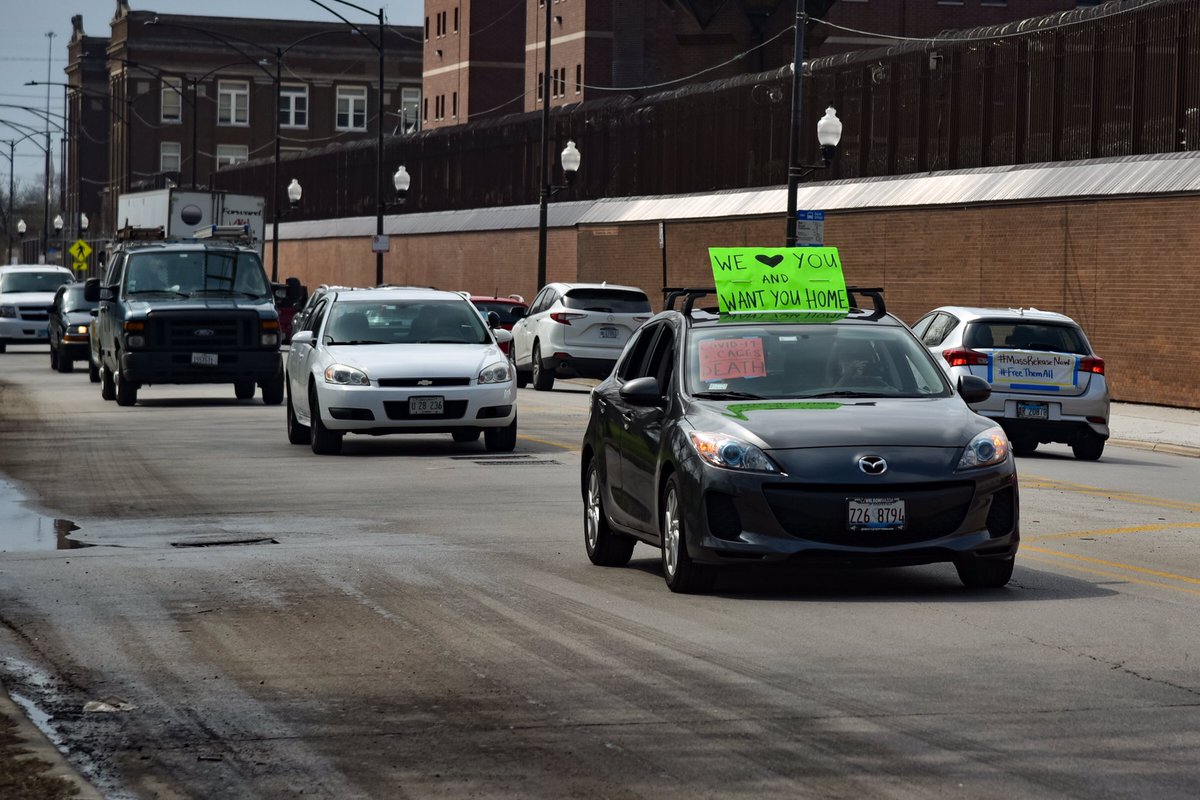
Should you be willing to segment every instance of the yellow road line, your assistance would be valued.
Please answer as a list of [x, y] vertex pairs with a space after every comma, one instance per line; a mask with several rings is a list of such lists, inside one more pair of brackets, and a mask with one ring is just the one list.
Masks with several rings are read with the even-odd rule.
[[[1200, 597], [1200, 590], [1195, 590], [1185, 587], [1154, 581], [1144, 580], [1119, 573], [1088, 568], [1073, 564], [1064, 565], [1049, 558], [1040, 558], [1036, 556], [1025, 556], [1024, 560], [1054, 565], [1065, 566], [1070, 569], [1089, 574], [1111, 578], [1115, 578], [1123, 582], [1160, 588], [1164, 588], [1175, 591]], [[1026, 548], [1021, 548], [1023, 553]]]
[[571, 452], [577, 452], [579, 449], [574, 446], [561, 443], [550, 440], [519, 434], [517, 439], [554, 447]]
[[1119, 534], [1153, 532], [1165, 530], [1173, 530], [1185, 528], [1200, 528], [1200, 523], [1158, 523], [1152, 524], [1105, 529], [1090, 530], [1034, 536], [1023, 536], [1023, 542], [1045, 541], [1063, 539], [1071, 539], [1083, 537], [1115, 535]]
[[1200, 586], [1200, 579], [1194, 578], [1173, 573], [1090, 557], [1070, 554], [1033, 546], [1025, 546], [1021, 548], [1022, 553], [1027, 550], [1045, 555], [1118, 569], [1130, 571], [1183, 582]]
[[1156, 506], [1176, 510], [1200, 511], [1200, 504], [1155, 497], [1152, 496], [1073, 483], [1036, 476], [1029, 476], [1028, 480], [1023, 480], [1021, 484], [1022, 488], [1035, 488], [1056, 489], [1136, 504]]

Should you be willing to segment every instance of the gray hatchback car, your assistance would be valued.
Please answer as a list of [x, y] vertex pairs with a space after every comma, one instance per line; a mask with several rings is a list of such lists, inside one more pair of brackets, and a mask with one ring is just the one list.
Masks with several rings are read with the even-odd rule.
[[1056, 442], [1068, 444], [1078, 459], [1099, 460], [1109, 435], [1109, 399], [1104, 360], [1096, 355], [1081, 327], [1067, 315], [1030, 308], [982, 308], [947, 306], [932, 310], [917, 321], [912, 330], [947, 367], [952, 376], [974, 375], [989, 381], [993, 391], [987, 400], [972, 406], [978, 413], [993, 419], [1005, 429], [1016, 454], [1031, 454], [1041, 443]]

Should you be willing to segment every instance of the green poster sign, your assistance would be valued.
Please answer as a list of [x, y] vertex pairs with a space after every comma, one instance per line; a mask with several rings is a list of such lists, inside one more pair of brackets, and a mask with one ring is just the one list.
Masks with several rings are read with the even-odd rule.
[[736, 248], [708, 248], [721, 313], [741, 321], [831, 320], [846, 316], [850, 308], [839, 255], [836, 247], [762, 248], [740, 247]]

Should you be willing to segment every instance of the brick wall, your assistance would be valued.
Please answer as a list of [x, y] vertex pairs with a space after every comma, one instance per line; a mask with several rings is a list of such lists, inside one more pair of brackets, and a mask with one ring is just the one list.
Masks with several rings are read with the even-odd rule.
[[[826, 242], [839, 247], [849, 283], [884, 286], [888, 309], [910, 324], [938, 304], [1030, 306], [1069, 314], [1082, 324], [1098, 354], [1105, 358], [1114, 399], [1200, 409], [1200, 314], [1184, 292], [1195, 284], [1200, 230], [1195, 224], [1200, 197], [1173, 197], [981, 207], [830, 213], [826, 221]], [[530, 300], [535, 291], [537, 230], [395, 237], [385, 264], [385, 280], [489, 293], [520, 293]], [[664, 274], [657, 221], [550, 230], [548, 253], [549, 280], [603, 281], [642, 286], [659, 308]], [[707, 247], [782, 243], [784, 221], [778, 216], [666, 223], [667, 285], [712, 285]], [[374, 281], [374, 260], [364, 240], [281, 241], [281, 275], [296, 274], [307, 283], [338, 282], [364, 285]]]

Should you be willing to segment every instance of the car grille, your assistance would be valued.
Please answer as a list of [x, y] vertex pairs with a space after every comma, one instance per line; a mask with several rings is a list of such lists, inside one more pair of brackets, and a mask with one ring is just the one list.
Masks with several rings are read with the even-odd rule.
[[385, 401], [384, 406], [385, 412], [390, 420], [440, 420], [461, 419], [465, 414], [468, 404], [467, 400], [452, 400], [444, 402], [444, 413], [440, 415], [432, 414], [410, 414], [408, 401]]
[[205, 352], [258, 346], [258, 316], [218, 314], [167, 316], [151, 314], [147, 321], [148, 346], [153, 349], [183, 350]]
[[[974, 484], [970, 482], [949, 482], [932, 484], [858, 485], [773, 485], [764, 487], [764, 494], [780, 525], [791, 535], [813, 541], [859, 547], [885, 547], [928, 540], [951, 534], [961, 526], [974, 494]], [[891, 531], [852, 531], [847, 528], [848, 500], [852, 498], [902, 498], [906, 504], [906, 529]]]
[[1014, 528], [1016, 520], [1016, 513], [1015, 492], [1010, 486], [997, 492], [993, 496], [986, 522], [989, 533], [993, 537], [1003, 536], [1010, 533]]
[[378, 380], [378, 385], [385, 388], [414, 387], [430, 387], [469, 386], [472, 378], [466, 377], [456, 378], [439, 377], [441, 378], [382, 378]]
[[48, 321], [50, 315], [51, 307], [43, 306], [18, 306], [18, 313], [21, 320], [33, 322], [43, 322]]

